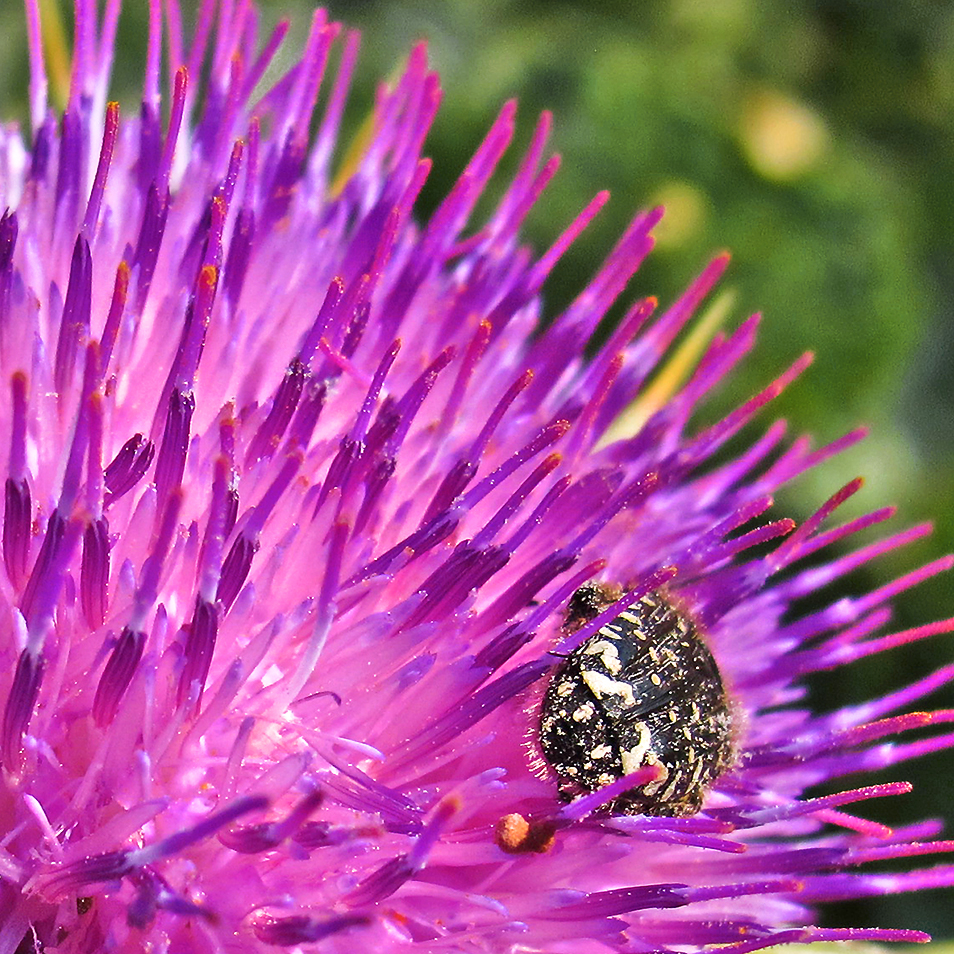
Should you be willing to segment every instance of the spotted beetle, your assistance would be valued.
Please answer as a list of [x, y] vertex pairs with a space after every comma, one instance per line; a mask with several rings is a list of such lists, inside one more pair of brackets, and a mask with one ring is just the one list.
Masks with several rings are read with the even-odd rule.
[[[660, 774], [655, 780], [622, 793], [603, 806], [603, 811], [620, 814], [691, 815], [700, 809], [707, 786], [734, 761], [731, 711], [718, 668], [695, 623], [657, 591], [640, 598], [607, 623], [569, 655], [551, 678], [544, 696], [539, 723], [539, 743], [557, 778], [560, 797], [567, 801], [603, 787], [644, 766], [657, 766]], [[590, 583], [576, 591], [567, 608], [563, 632], [573, 633], [621, 597], [619, 588]]]

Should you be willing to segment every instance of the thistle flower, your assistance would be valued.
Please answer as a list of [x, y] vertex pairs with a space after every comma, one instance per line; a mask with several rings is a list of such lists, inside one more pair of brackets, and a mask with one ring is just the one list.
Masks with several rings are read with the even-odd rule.
[[[767, 516], [774, 490], [859, 440], [857, 432], [815, 451], [778, 422], [731, 442], [809, 363], [803, 357], [749, 401], [709, 428], [693, 425], [694, 410], [754, 345], [757, 317], [712, 340], [683, 381], [668, 380], [688, 360], [666, 356], [727, 265], [716, 257], [667, 309], [641, 298], [589, 360], [581, 350], [650, 249], [660, 209], [638, 214], [597, 275], [547, 329], [538, 331], [542, 282], [606, 198], [599, 195], [541, 257], [519, 245], [519, 225], [558, 167], [543, 158], [550, 120], [543, 116], [517, 172], [486, 221], [470, 225], [474, 205], [511, 138], [515, 107], [506, 105], [455, 186], [427, 224], [416, 224], [412, 209], [429, 169], [420, 152], [441, 93], [419, 47], [394, 85], [381, 88], [369, 127], [337, 177], [329, 171], [358, 40], [316, 12], [301, 58], [258, 99], [256, 91], [287, 29], [281, 24], [259, 49], [252, 6], [202, 2], [193, 39], [185, 41], [177, 4], [152, 1], [141, 113], [123, 119], [107, 95], [119, 4], [78, 0], [70, 93], [62, 118], [48, 110], [37, 0], [28, 0], [31, 135], [0, 129], [0, 371], [9, 395], [0, 430], [7, 461], [0, 583], [3, 623], [0, 950], [235, 952], [316, 945], [322, 951], [590, 952], [761, 948], [785, 940], [848, 938], [924, 940], [916, 930], [814, 928], [817, 903], [953, 883], [952, 866], [883, 873], [858, 866], [949, 851], [932, 821], [895, 831], [845, 811], [846, 805], [905, 792], [905, 783], [859, 786], [838, 781], [951, 745], [950, 732], [890, 742], [896, 734], [952, 721], [953, 713], [907, 711], [954, 675], [954, 666], [868, 704], [814, 714], [803, 705], [805, 675], [951, 629], [952, 621], [886, 634], [892, 596], [952, 564], [942, 559], [865, 595], [824, 603], [819, 593], [846, 572], [926, 532], [922, 526], [822, 561], [817, 555], [891, 516], [886, 509], [831, 527], [832, 512], [861, 485], [851, 482], [802, 524]], [[625, 698], [657, 684], [679, 732], [635, 722], [639, 743], [624, 749]], [[663, 628], [688, 648], [657, 647], [605, 691], [589, 654], [607, 666]], [[560, 678], [589, 686], [584, 716], [560, 708]], [[572, 778], [579, 752], [607, 768], [584, 785]], [[715, 761], [694, 726], [710, 716], [720, 727]], [[339, 46], [337, 74], [316, 108], [329, 55]], [[682, 762], [658, 754], [667, 744], [702, 747]], [[702, 766], [677, 800], [685, 765]], [[550, 741], [577, 752], [561, 764]], [[800, 616], [799, 601], [811, 595], [822, 602]]]

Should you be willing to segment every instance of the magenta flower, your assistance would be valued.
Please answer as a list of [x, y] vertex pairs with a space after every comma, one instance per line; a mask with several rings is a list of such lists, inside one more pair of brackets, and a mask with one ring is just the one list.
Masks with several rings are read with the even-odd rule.
[[[942, 730], [892, 742], [899, 733], [953, 721], [954, 713], [907, 711], [954, 675], [954, 666], [870, 704], [815, 714], [803, 706], [803, 676], [953, 628], [948, 622], [887, 634], [892, 596], [952, 564], [942, 559], [873, 592], [799, 614], [799, 602], [864, 563], [926, 532], [921, 526], [821, 563], [816, 554], [891, 516], [888, 509], [830, 528], [831, 514], [860, 484], [848, 484], [804, 524], [766, 517], [774, 490], [860, 439], [857, 432], [817, 451], [774, 422], [750, 443], [727, 443], [806, 367], [806, 357], [714, 427], [695, 426], [693, 411], [753, 345], [757, 318], [714, 340], [688, 378], [661, 398], [646, 385], [727, 264], [717, 257], [666, 310], [640, 299], [590, 360], [581, 349], [649, 251], [660, 210], [639, 214], [577, 301], [538, 335], [539, 293], [547, 274], [605, 200], [600, 195], [539, 259], [519, 245], [518, 226], [557, 168], [542, 159], [550, 120], [544, 117], [511, 184], [487, 221], [470, 225], [474, 204], [511, 138], [515, 107], [507, 104], [455, 187], [426, 225], [411, 214], [429, 167], [420, 152], [441, 94], [420, 47], [393, 88], [381, 87], [368, 134], [338, 177], [329, 174], [358, 37], [345, 32], [337, 75], [316, 113], [320, 85], [340, 28], [317, 13], [302, 57], [258, 100], [253, 95], [285, 34], [281, 25], [259, 50], [251, 4], [202, 2], [194, 39], [185, 42], [176, 3], [152, 0], [142, 113], [122, 119], [107, 93], [119, 4], [77, 0], [72, 85], [63, 117], [48, 111], [37, 1], [28, 0], [32, 135], [0, 128], [0, 363], [8, 394], [0, 435], [8, 459], [2, 541], [0, 951], [240, 952], [303, 947], [329, 952], [560, 952], [754, 950], [782, 941], [845, 938], [924, 940], [916, 930], [814, 928], [818, 903], [954, 883], [954, 866], [883, 872], [878, 863], [951, 850], [933, 821], [894, 831], [846, 811], [846, 806], [908, 789], [837, 781], [953, 744]], [[162, 34], [171, 53], [162, 83]]]

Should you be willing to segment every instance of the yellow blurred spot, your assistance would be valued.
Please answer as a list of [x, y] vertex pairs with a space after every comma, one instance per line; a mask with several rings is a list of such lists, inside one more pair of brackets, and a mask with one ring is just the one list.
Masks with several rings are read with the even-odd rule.
[[64, 25], [57, 0], [40, 0], [39, 6], [43, 45], [51, 97], [55, 106], [61, 110], [65, 108], [69, 95], [71, 66], [69, 49]]
[[619, 440], [633, 437], [655, 413], [667, 404], [689, 378], [716, 332], [723, 326], [734, 304], [736, 294], [728, 289], [718, 295], [707, 310], [699, 317], [685, 338], [668, 360], [658, 371], [654, 379], [624, 411], [617, 417], [600, 440], [599, 448]]
[[705, 227], [708, 209], [708, 200], [706, 194], [699, 188], [689, 182], [673, 180], [664, 184], [651, 196], [646, 204], [650, 207], [664, 206], [666, 211], [661, 221], [652, 231], [659, 249], [673, 249], [684, 245], [702, 232]]
[[765, 178], [777, 181], [787, 181], [797, 178], [814, 168], [827, 150], [830, 138], [828, 128], [820, 115], [808, 107], [789, 98], [774, 90], [761, 90], [750, 95], [743, 109], [740, 126], [740, 134], [743, 150], [753, 168]]
[[330, 196], [334, 197], [339, 194], [342, 189], [358, 168], [365, 153], [373, 138], [375, 130], [373, 109], [362, 122], [355, 134], [350, 141], [347, 147], [329, 188]]
[[[329, 187], [330, 198], [338, 195], [348, 181], [355, 173], [375, 134], [375, 114], [372, 108], [362, 122], [349, 142]], [[389, 76], [387, 83], [390, 88], [394, 89], [407, 65], [406, 61], [401, 61]]]

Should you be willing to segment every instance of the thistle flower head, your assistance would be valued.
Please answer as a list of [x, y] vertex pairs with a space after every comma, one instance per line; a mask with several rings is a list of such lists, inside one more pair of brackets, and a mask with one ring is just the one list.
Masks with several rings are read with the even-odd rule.
[[412, 214], [430, 165], [421, 150], [441, 93], [420, 46], [393, 85], [381, 87], [369, 125], [339, 172], [331, 168], [358, 38], [316, 13], [301, 57], [261, 95], [261, 81], [285, 34], [282, 24], [260, 45], [251, 5], [201, 3], [193, 37], [185, 38], [177, 5], [152, 0], [141, 112], [130, 118], [106, 100], [119, 5], [77, 0], [70, 94], [62, 117], [48, 109], [37, 0], [28, 0], [31, 131], [0, 130], [0, 377], [8, 394], [0, 426], [6, 465], [2, 540], [0, 950], [236, 952], [272, 949], [542, 952], [757, 949], [783, 940], [924, 938], [914, 930], [814, 928], [817, 903], [954, 882], [950, 865], [883, 874], [877, 863], [949, 850], [933, 822], [894, 831], [846, 811], [855, 802], [905, 792], [906, 784], [832, 784], [951, 744], [943, 729], [901, 742], [894, 735], [951, 721], [952, 713], [909, 711], [952, 675], [951, 667], [871, 703], [816, 714], [803, 705], [804, 676], [952, 628], [950, 621], [901, 632], [888, 631], [891, 597], [951, 564], [942, 559], [869, 593], [825, 603], [818, 592], [850, 570], [924, 533], [921, 526], [851, 551], [844, 541], [891, 516], [885, 509], [837, 526], [831, 515], [861, 484], [849, 484], [802, 524], [769, 515], [775, 490], [857, 441], [858, 432], [820, 449], [754, 421], [809, 362], [805, 357], [715, 425], [694, 424], [695, 409], [753, 346], [757, 316], [708, 342], [696, 363], [666, 357], [727, 266], [720, 255], [666, 308], [640, 298], [590, 358], [582, 350], [649, 250], [660, 210], [640, 213], [575, 301], [541, 331], [540, 291], [549, 272], [606, 199], [600, 194], [541, 256], [520, 245], [519, 226], [558, 166], [544, 157], [550, 120], [545, 115], [495, 210], [474, 223], [474, 206], [511, 138], [516, 109], [508, 103], [429, 222]]

